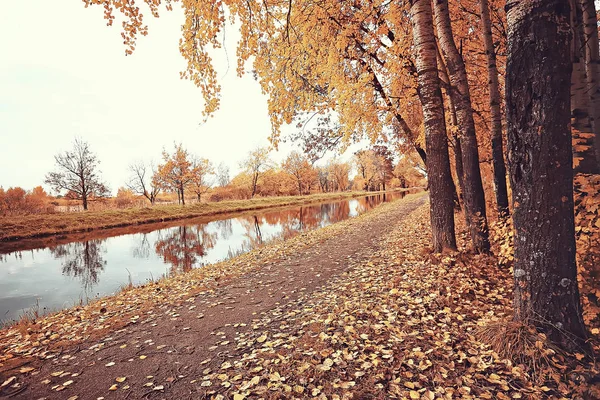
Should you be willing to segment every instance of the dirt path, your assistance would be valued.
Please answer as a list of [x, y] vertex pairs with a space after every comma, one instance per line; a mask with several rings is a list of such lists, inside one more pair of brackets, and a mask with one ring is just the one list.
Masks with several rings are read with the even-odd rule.
[[[297, 253], [266, 264], [259, 268], [230, 280], [177, 305], [165, 304], [157, 309], [141, 315], [137, 321], [101, 340], [89, 341], [68, 349], [55, 358], [43, 362], [34, 361], [24, 367], [35, 369], [26, 373], [5, 373], [4, 380], [14, 375], [16, 379], [5, 386], [0, 395], [16, 399], [77, 399], [201, 398], [205, 390], [200, 379], [208, 370], [217, 371], [231, 357], [237, 354], [237, 339], [259, 328], [255, 323], [258, 318], [274, 308], [297, 302], [347, 270], [349, 262], [367, 259], [377, 247], [379, 239], [394, 228], [395, 224], [423, 203], [427, 197], [423, 196], [411, 197], [385, 205], [362, 218], [350, 222], [343, 233], [320, 241], [307, 252]], [[278, 325], [286, 322], [275, 321]]]

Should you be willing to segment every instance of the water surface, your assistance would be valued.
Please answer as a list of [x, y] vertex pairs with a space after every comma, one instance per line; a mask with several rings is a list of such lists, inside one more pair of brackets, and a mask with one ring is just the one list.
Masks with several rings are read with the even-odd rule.
[[[0, 319], [5, 321], [18, 318], [24, 312], [36, 310], [43, 313], [69, 307], [96, 297], [112, 294], [130, 281], [134, 284], [141, 284], [161, 276], [181, 273], [243, 253], [276, 239], [287, 239], [301, 232], [315, 229], [359, 215], [384, 202], [404, 197], [405, 192], [389, 192], [380, 194], [351, 199], [279, 209], [275, 209], [175, 221], [46, 238], [9, 243], [0, 248]], [[25, 250], [13, 251], [16, 245]]]

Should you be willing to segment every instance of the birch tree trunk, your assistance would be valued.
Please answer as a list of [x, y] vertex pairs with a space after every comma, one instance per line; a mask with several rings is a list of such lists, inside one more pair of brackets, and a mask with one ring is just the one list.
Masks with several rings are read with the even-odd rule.
[[585, 50], [585, 62], [587, 81], [587, 90], [589, 97], [589, 113], [594, 135], [591, 139], [590, 146], [593, 147], [595, 154], [596, 168], [593, 173], [600, 173], [600, 58], [598, 30], [596, 9], [594, 0], [580, 0], [582, 11], [582, 17], [583, 21]]
[[430, 192], [430, 210], [433, 239], [433, 251], [440, 252], [446, 249], [456, 250], [453, 199], [452, 188], [453, 184], [451, 175], [443, 105], [437, 66], [436, 53], [436, 43], [433, 28], [432, 10], [430, 0], [410, 0], [410, 14], [413, 30], [413, 39], [418, 77], [419, 95], [422, 104], [426, 141], [428, 179]]
[[547, 333], [549, 338], [563, 347], [571, 350], [583, 345], [586, 335], [582, 317], [576, 270], [573, 197], [573, 182], [570, 122], [570, 86], [572, 65], [570, 55], [571, 32], [569, 27], [570, 9], [569, 0], [511, 0], [507, 3], [508, 39], [508, 51], [506, 81], [506, 102], [508, 134], [508, 160], [514, 207], [513, 217], [515, 234], [514, 299], [516, 319], [533, 324]]
[[455, 44], [451, 24], [447, 0], [434, 0], [435, 20], [441, 49], [446, 64], [451, 85], [450, 94], [456, 113], [459, 130], [463, 170], [463, 193], [465, 217], [470, 230], [474, 250], [478, 253], [488, 253], [490, 248], [488, 233], [485, 198], [480, 170], [478, 148], [469, 87], [464, 61]]
[[508, 215], [508, 197], [506, 177], [506, 168], [504, 157], [502, 130], [501, 100], [500, 95], [498, 73], [495, 50], [493, 40], [491, 20], [488, 0], [480, 0], [480, 9], [487, 63], [489, 94], [489, 99], [491, 119], [491, 138], [492, 156], [494, 180], [494, 188], [498, 213], [501, 218]]

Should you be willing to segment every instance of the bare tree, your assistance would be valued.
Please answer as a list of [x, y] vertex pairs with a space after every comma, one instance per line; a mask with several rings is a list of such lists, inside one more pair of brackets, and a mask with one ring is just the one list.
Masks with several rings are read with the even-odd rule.
[[230, 182], [229, 167], [223, 162], [222, 162], [218, 165], [217, 174], [217, 179], [219, 186], [223, 187], [227, 186]]
[[131, 175], [130, 179], [126, 184], [127, 187], [135, 193], [146, 197], [154, 205], [157, 196], [160, 191], [159, 183], [152, 177], [155, 173], [154, 169], [151, 166], [152, 175], [148, 174], [148, 167], [141, 161], [139, 161], [130, 165], [129, 168]]
[[101, 182], [98, 168], [99, 162], [95, 154], [92, 153], [88, 143], [79, 138], [75, 138], [72, 151], [66, 151], [55, 156], [55, 162], [58, 168], [58, 171], [48, 173], [44, 182], [52, 187], [56, 192], [67, 191], [77, 199], [82, 200], [84, 210], [88, 210], [88, 202], [91, 197], [105, 197], [109, 195], [109, 190], [105, 184]]

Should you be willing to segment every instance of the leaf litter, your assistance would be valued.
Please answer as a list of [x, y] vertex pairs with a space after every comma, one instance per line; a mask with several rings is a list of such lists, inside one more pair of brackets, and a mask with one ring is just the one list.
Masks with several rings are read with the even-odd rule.
[[[501, 357], [480, 340], [480, 329], [487, 324], [505, 320], [511, 316], [512, 282], [509, 270], [498, 268], [496, 259], [484, 256], [473, 256], [465, 252], [436, 256], [429, 252], [429, 217], [426, 204], [402, 221], [392, 234], [385, 236], [378, 250], [367, 261], [356, 263], [349, 259], [352, 269], [332, 279], [325, 286], [292, 302], [282, 304], [252, 321], [250, 330], [236, 334], [228, 346], [235, 346], [237, 356], [210, 368], [190, 382], [200, 394], [213, 399], [274, 398], [313, 398], [326, 399], [362, 398], [398, 398], [423, 399], [446, 398], [592, 398], [598, 394], [598, 368], [585, 358], [574, 364], [572, 356], [551, 352], [542, 340], [539, 345], [551, 361], [537, 379], [533, 379], [524, 366]], [[159, 284], [164, 290], [138, 288], [112, 298], [119, 307], [110, 312], [107, 298], [99, 304], [66, 311], [42, 320], [47, 325], [61, 327], [61, 320], [82, 311], [93, 314], [94, 306], [108, 309], [99, 318], [106, 318], [113, 330], [119, 317], [137, 321], [132, 315], [142, 314], [138, 306], [151, 310], [155, 295], [166, 304], [183, 303], [198, 288], [176, 277]], [[56, 357], [51, 346], [32, 346], [37, 338], [13, 332], [12, 340], [0, 342], [10, 349], [9, 358], [26, 355], [47, 358]], [[260, 256], [268, 259], [304, 250], [323, 237], [313, 235], [260, 249]], [[258, 258], [256, 251], [228, 262], [230, 276], [252, 268], [252, 261]], [[92, 323], [82, 319], [59, 333], [90, 333]], [[197, 285], [216, 278], [209, 272], [202, 278], [190, 276], [190, 280]], [[163, 391], [166, 387], [148, 382], [151, 391]], [[141, 301], [126, 296], [134, 291], [140, 292]], [[29, 347], [15, 340], [16, 335], [27, 340]], [[43, 326], [44, 338], [57, 334], [47, 334], [48, 326]], [[206, 359], [198, 365], [211, 364], [211, 359]], [[335, 228], [324, 231], [335, 235]], [[112, 385], [109, 390], [117, 390], [119, 385]], [[331, 226], [344, 228], [343, 223]]]
[[[428, 209], [426, 205], [405, 219], [392, 234], [386, 237], [379, 250], [366, 262], [355, 265], [349, 272], [337, 277], [325, 287], [292, 303], [277, 307], [263, 317], [253, 321], [254, 331], [236, 336], [238, 358], [228, 361], [220, 372], [204, 375], [206, 390], [203, 394], [210, 398], [240, 398], [299, 399], [309, 397], [321, 399], [440, 399], [463, 398], [481, 399], [600, 398], [599, 368], [588, 359], [553, 351], [542, 334], [532, 333], [541, 354], [545, 354], [549, 361], [542, 371], [533, 372], [525, 365], [500, 357], [481, 337], [481, 327], [510, 319], [512, 315], [512, 278], [508, 269], [500, 269], [494, 257], [468, 254], [464, 246], [457, 254], [431, 255], [428, 247], [430, 238]], [[211, 380], [217, 376], [220, 381], [228, 380], [231, 384], [224, 389]], [[463, 225], [462, 243], [467, 236]]]

